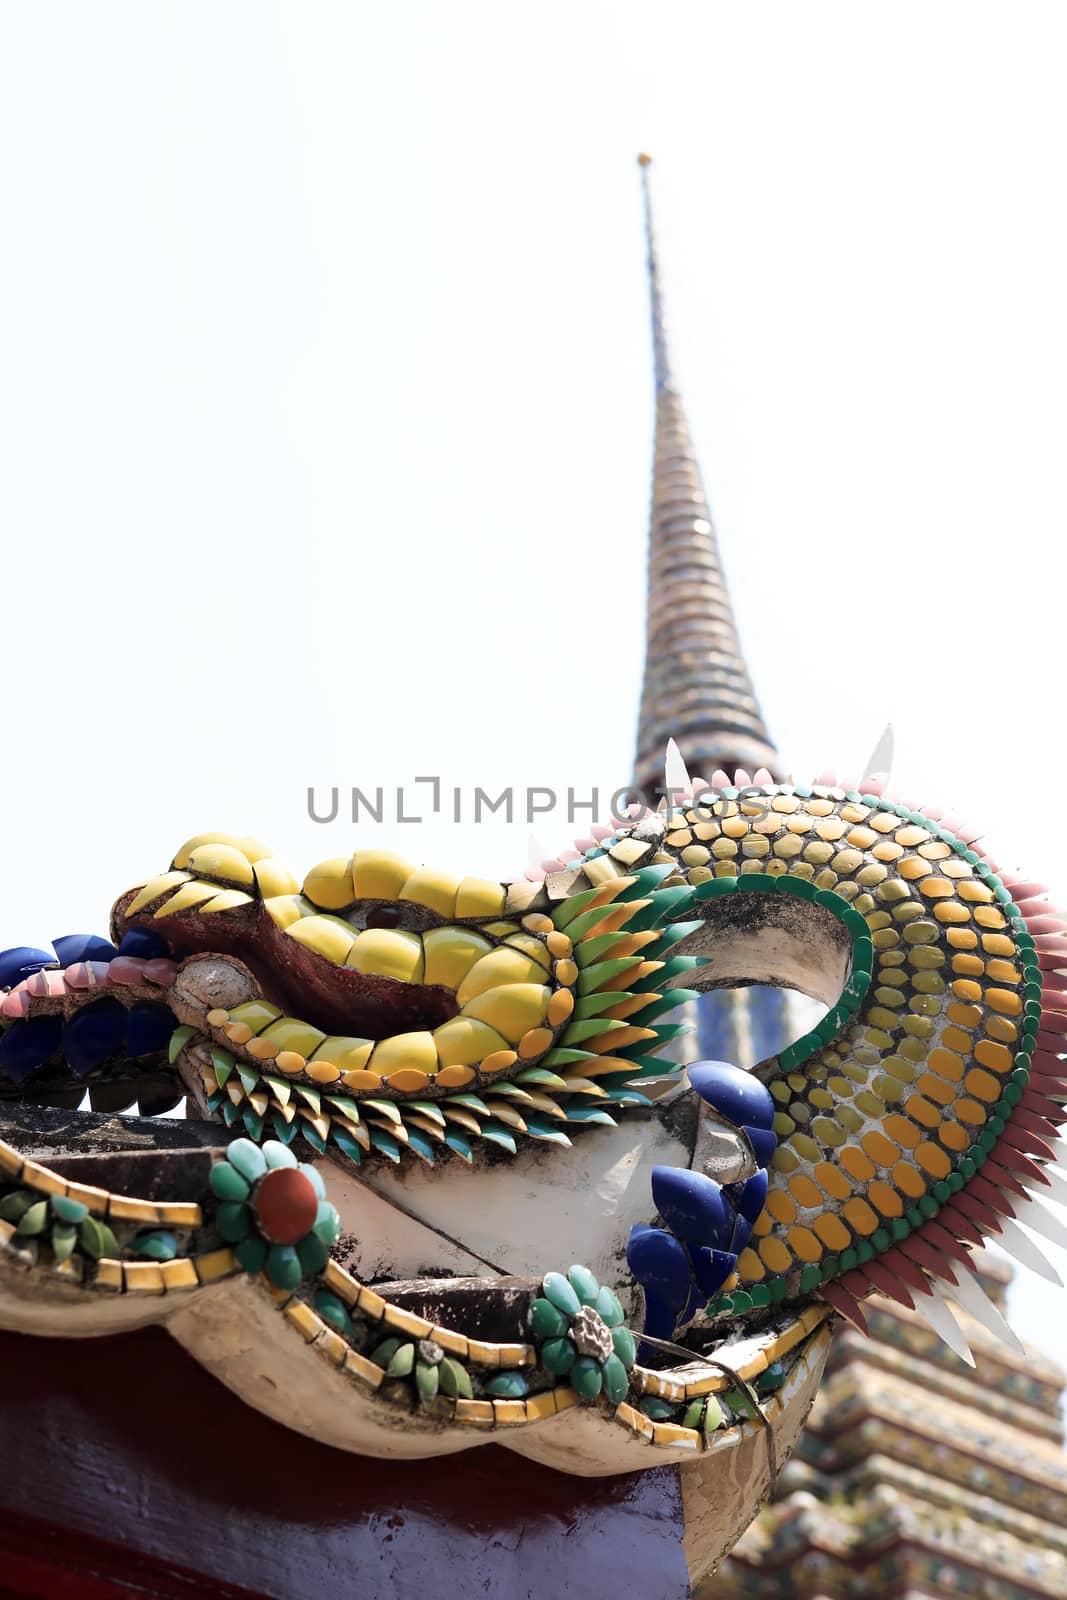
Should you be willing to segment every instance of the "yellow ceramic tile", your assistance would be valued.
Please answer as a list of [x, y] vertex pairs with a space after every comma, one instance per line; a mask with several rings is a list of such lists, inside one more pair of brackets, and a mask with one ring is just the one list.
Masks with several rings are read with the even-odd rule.
[[325, 1325], [315, 1312], [305, 1303], [299, 1300], [293, 1300], [286, 1306], [284, 1314], [287, 1320], [300, 1331], [305, 1339], [309, 1343], [319, 1335]]
[[490, 1401], [458, 1399], [455, 1403], [455, 1421], [462, 1425], [490, 1428], [495, 1426], [494, 1404]]
[[384, 1380], [385, 1374], [383, 1370], [357, 1351], [349, 1349], [346, 1354], [343, 1370], [350, 1373], [376, 1391]]
[[180, 1259], [160, 1264], [165, 1289], [169, 1291], [198, 1287], [199, 1280], [193, 1259]]
[[[397, 1306], [387, 1303], [385, 1307], [384, 1319], [388, 1327], [407, 1334], [412, 1338], [421, 1339], [432, 1337], [434, 1325], [427, 1320]], [[360, 1308], [365, 1309], [361, 1297]]]
[[160, 1264], [146, 1262], [130, 1262], [123, 1265], [124, 1286], [127, 1292], [157, 1294], [162, 1295], [166, 1291]]
[[199, 1204], [192, 1202], [162, 1202], [156, 1207], [161, 1221], [172, 1227], [200, 1227], [203, 1223], [203, 1215]]
[[59, 1195], [66, 1195], [68, 1186], [65, 1180], [49, 1169], [32, 1160], [27, 1160], [24, 1164], [22, 1172], [22, 1181], [37, 1191]]
[[459, 1356], [464, 1359], [468, 1358], [469, 1341], [466, 1336], [452, 1330], [435, 1325], [428, 1336], [448, 1354]]
[[[325, 1283], [348, 1305], [355, 1304], [361, 1293], [371, 1291], [361, 1291], [360, 1287], [338, 1263], [329, 1259], [324, 1270]], [[365, 1305], [364, 1310], [370, 1315]]]
[[153, 1223], [161, 1222], [161, 1207], [154, 1203], [134, 1198], [112, 1195], [109, 1201], [108, 1215], [113, 1219]]
[[524, 1425], [527, 1421], [527, 1404], [522, 1401], [497, 1399], [492, 1402], [497, 1425]]
[[526, 1416], [530, 1423], [543, 1420], [556, 1414], [555, 1392], [550, 1390], [532, 1397], [526, 1401]]
[[343, 1367], [350, 1348], [344, 1338], [323, 1323], [316, 1348], [334, 1365], [338, 1367]]
[[24, 1164], [23, 1158], [7, 1144], [0, 1142], [0, 1172], [15, 1178], [21, 1174]]
[[230, 1274], [239, 1267], [232, 1248], [226, 1247], [201, 1254], [193, 1259], [199, 1279], [203, 1283], [215, 1281]]
[[304, 881], [301, 892], [318, 907], [330, 911], [338, 911], [351, 905], [356, 898], [353, 883], [351, 856], [331, 858], [316, 865], [308, 874]]
[[121, 1261], [105, 1258], [98, 1262], [94, 1281], [96, 1286], [106, 1289], [117, 1291], [121, 1291], [123, 1287], [123, 1267]]
[[405, 883], [414, 872], [414, 864], [406, 858], [387, 851], [369, 849], [355, 852], [352, 857], [353, 887], [355, 898], [394, 900]]
[[424, 906], [445, 918], [451, 919], [456, 913], [455, 907], [459, 889], [459, 881], [453, 875], [423, 867], [415, 869], [407, 878], [397, 893], [397, 899], [411, 902]]

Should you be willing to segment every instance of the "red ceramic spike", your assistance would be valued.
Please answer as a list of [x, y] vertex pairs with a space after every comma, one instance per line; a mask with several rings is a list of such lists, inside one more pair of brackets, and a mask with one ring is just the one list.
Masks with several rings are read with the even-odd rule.
[[981, 1247], [985, 1241], [981, 1230], [966, 1212], [956, 1207], [954, 1201], [942, 1206], [939, 1216], [944, 1222], [957, 1236], [970, 1241], [975, 1245]]
[[911, 1309], [915, 1308], [913, 1298], [901, 1280], [886, 1268], [883, 1263], [872, 1262], [865, 1265], [862, 1271], [875, 1290], [886, 1295]]
[[951, 1282], [957, 1282], [954, 1273], [950, 1265], [927, 1240], [922, 1237], [920, 1232], [909, 1236], [900, 1246], [903, 1252], [921, 1265], [933, 1276], [946, 1278]]
[[[970, 1192], [974, 1179], [968, 1187], [956, 1194], [950, 1205], [955, 1207], [979, 1227], [983, 1234], [1001, 1232], [1000, 1225], [996, 1212]], [[950, 1209], [948, 1205], [941, 1207], [941, 1214], [945, 1214]]]
[[1024, 1187], [1013, 1174], [994, 1160], [991, 1154], [983, 1165], [983, 1173], [1001, 1189], [1022, 1198], [1026, 1198], [1027, 1192]]
[[910, 1260], [897, 1245], [882, 1255], [878, 1264], [882, 1268], [908, 1284], [920, 1294], [929, 1294], [929, 1287], [926, 1276], [914, 1261]]
[[968, 1190], [980, 1204], [983, 1204], [995, 1213], [1010, 1218], [1014, 1217], [1014, 1209], [1008, 1197], [995, 1184], [977, 1174], [969, 1183]]
[[1015, 1126], [1014, 1116], [1005, 1128], [1001, 1138], [1014, 1148], [1029, 1154], [1037, 1155], [1051, 1162], [1055, 1161], [1055, 1153], [1046, 1141], [1026, 1129]]
[[1019, 1106], [1028, 1110], [1035, 1114], [1044, 1118], [1051, 1127], [1056, 1127], [1063, 1119], [1063, 1106], [1052, 1098], [1028, 1088], [1021, 1096]]
[[840, 1287], [839, 1282], [822, 1285], [818, 1293], [823, 1300], [865, 1335], [869, 1335], [869, 1329], [865, 1316], [854, 1298]]
[[932, 1245], [944, 1252], [946, 1256], [966, 1266], [970, 1264], [970, 1255], [966, 1248], [944, 1227], [936, 1220], [930, 1220], [923, 1229], [924, 1236], [928, 1237]]

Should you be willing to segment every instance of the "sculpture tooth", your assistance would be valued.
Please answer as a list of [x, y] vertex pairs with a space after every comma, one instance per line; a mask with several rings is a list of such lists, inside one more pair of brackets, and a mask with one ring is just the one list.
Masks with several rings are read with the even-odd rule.
[[1016, 1334], [987, 1295], [979, 1280], [961, 1265], [954, 1262], [953, 1268], [957, 1281], [956, 1285], [948, 1291], [949, 1297], [953, 1299], [989, 1332], [1020, 1353], [1024, 1353], [1024, 1347]]
[[1035, 1196], [1028, 1200], [1012, 1200], [1016, 1221], [1025, 1225], [1060, 1247], [1067, 1248], [1067, 1229], [1062, 1222], [1044, 1209], [1038, 1198]]
[[220, 893], [219, 885], [198, 881], [190, 881], [183, 884], [164, 904], [157, 908], [153, 914], [154, 919], [158, 919], [200, 906], [204, 902], [217, 897]]
[[668, 740], [665, 753], [664, 774], [665, 789], [669, 799], [685, 796], [692, 792], [692, 782], [685, 761], [677, 744], [673, 738]]
[[859, 787], [862, 791], [868, 787], [868, 779], [880, 774], [884, 783], [888, 784], [891, 774], [894, 756], [894, 736], [892, 724], [888, 723], [885, 727], [863, 769], [863, 775]]
[[973, 1368], [976, 1363], [966, 1338], [936, 1286], [931, 1282], [929, 1286], [929, 1295], [920, 1295], [916, 1301], [916, 1311], [937, 1335], [960, 1359]]
[[1062, 1285], [1062, 1279], [1037, 1246], [1024, 1231], [1008, 1218], [1003, 1217], [999, 1219], [1000, 1231], [997, 1237], [997, 1243], [1021, 1264], [1028, 1267], [1040, 1276], [1057, 1285]]
[[190, 880], [191, 875], [184, 871], [172, 871], [147, 880], [127, 907], [125, 913], [126, 918], [131, 917], [168, 891]]

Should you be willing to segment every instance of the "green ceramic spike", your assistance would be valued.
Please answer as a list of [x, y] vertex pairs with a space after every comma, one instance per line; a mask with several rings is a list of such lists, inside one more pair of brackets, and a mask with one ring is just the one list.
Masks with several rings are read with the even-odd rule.
[[417, 1111], [443, 1128], [445, 1127], [445, 1117], [436, 1103], [419, 1100], [406, 1103], [411, 1109]]
[[580, 942], [574, 950], [574, 958], [581, 969], [589, 967], [601, 960], [610, 958], [611, 951], [621, 945], [629, 936], [627, 929], [622, 931], [597, 936]]
[[585, 968], [580, 974], [578, 980], [578, 993], [584, 996], [597, 990], [605, 983], [631, 970], [636, 971], [643, 958], [639, 956], [629, 956], [606, 961]]
[[445, 1104], [454, 1104], [483, 1116], [490, 1116], [490, 1110], [483, 1100], [475, 1094], [461, 1093], [446, 1097]]
[[230, 1052], [214, 1046], [210, 1052], [218, 1083], [221, 1087], [227, 1082], [236, 1064], [235, 1059]]
[[595, 1053], [578, 1049], [562, 1047], [557, 1047], [547, 1053], [543, 1060], [545, 1066], [555, 1066], [570, 1065], [577, 1062], [593, 1059]]
[[632, 987], [635, 992], [661, 991], [671, 979], [688, 973], [704, 965], [704, 959], [698, 956], [680, 955], [672, 957], [661, 965], [658, 971], [633, 983]]
[[362, 1158], [362, 1151], [355, 1139], [345, 1130], [334, 1124], [331, 1128], [331, 1139], [348, 1158], [358, 1164]]
[[168, 1055], [169, 1063], [173, 1065], [184, 1046], [197, 1034], [197, 1028], [186, 1025], [182, 1025], [175, 1029], [171, 1035], [168, 1047]]
[[[516, 1076], [516, 1082], [549, 1089], [565, 1090], [567, 1086], [563, 1078], [541, 1067], [526, 1068]], [[593, 1053], [577, 1052], [570, 1052], [575, 1056], [584, 1057]]]
[[252, 1094], [260, 1084], [260, 1076], [259, 1071], [238, 1061], [237, 1066], [238, 1074], [246, 1094]]
[[513, 1135], [502, 1124], [487, 1122], [481, 1130], [482, 1137], [503, 1147], [513, 1155], [516, 1151], [516, 1144]]
[[359, 1125], [361, 1121], [359, 1109], [355, 1101], [348, 1097], [328, 1095], [325, 1098], [327, 1104], [335, 1108], [355, 1124]]
[[[555, 926], [562, 931], [569, 930], [577, 918], [590, 907], [592, 901], [603, 892], [604, 885], [598, 885], [586, 890], [578, 892], [555, 904], [550, 913]], [[573, 938], [580, 936], [573, 932], [569, 935]]]
[[688, 1001], [699, 999], [699, 992], [693, 990], [679, 988], [667, 990], [659, 1001], [654, 1001], [630, 1014], [627, 1020], [640, 1026], [649, 1026], [661, 1015], [671, 1012], [678, 1006]]
[[[568, 925], [566, 932], [575, 941], [579, 941], [593, 928], [607, 916], [619, 909], [613, 902], [585, 912]], [[632, 904], [634, 908], [624, 925], [628, 931], [638, 931], [633, 919], [643, 914], [642, 909], [646, 902], [623, 902], [623, 906]]]
[[694, 932], [706, 926], [704, 919], [699, 918], [672, 923], [661, 930], [655, 944], [645, 947], [641, 953], [642, 959], [661, 959], [671, 947]]
[[395, 1125], [399, 1125], [402, 1119], [396, 1105], [392, 1101], [376, 1099], [367, 1099], [362, 1102], [364, 1106], [377, 1112]]
[[651, 864], [641, 869], [633, 875], [634, 883], [617, 897], [624, 900], [643, 898], [658, 888], [665, 878], [673, 874], [678, 870], [674, 862], [669, 863]]
[[570, 1022], [563, 1036], [569, 1044], [623, 1029], [627, 1024], [611, 1019], [599, 1018], [586, 1021], [579, 1020]]
[[321, 1114], [321, 1095], [318, 1090], [302, 1084], [294, 1084], [294, 1090], [304, 1101], [316, 1115]]
[[[623, 991], [606, 991], [585, 996], [577, 1001], [573, 1015], [578, 1019], [585, 1019], [600, 1015], [622, 1001], [634, 998], [631, 993]], [[633, 1020], [627, 1017], [627, 1021]]]
[[532, 1115], [526, 1118], [526, 1131], [532, 1137], [541, 1141], [556, 1143], [566, 1147], [571, 1147], [571, 1141], [556, 1125], [538, 1116]]
[[658, 889], [644, 907], [635, 911], [627, 926], [630, 932], [640, 932], [656, 928], [667, 922], [684, 916], [695, 902], [694, 891], [688, 886], [680, 885], [673, 888]]

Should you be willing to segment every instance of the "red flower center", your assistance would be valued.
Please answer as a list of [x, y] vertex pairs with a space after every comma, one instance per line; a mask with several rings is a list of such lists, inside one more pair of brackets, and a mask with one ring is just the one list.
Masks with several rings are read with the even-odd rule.
[[319, 1198], [309, 1179], [296, 1168], [277, 1168], [270, 1171], [262, 1178], [255, 1192], [255, 1212], [260, 1231], [275, 1244], [294, 1245], [311, 1231], [317, 1216]]

